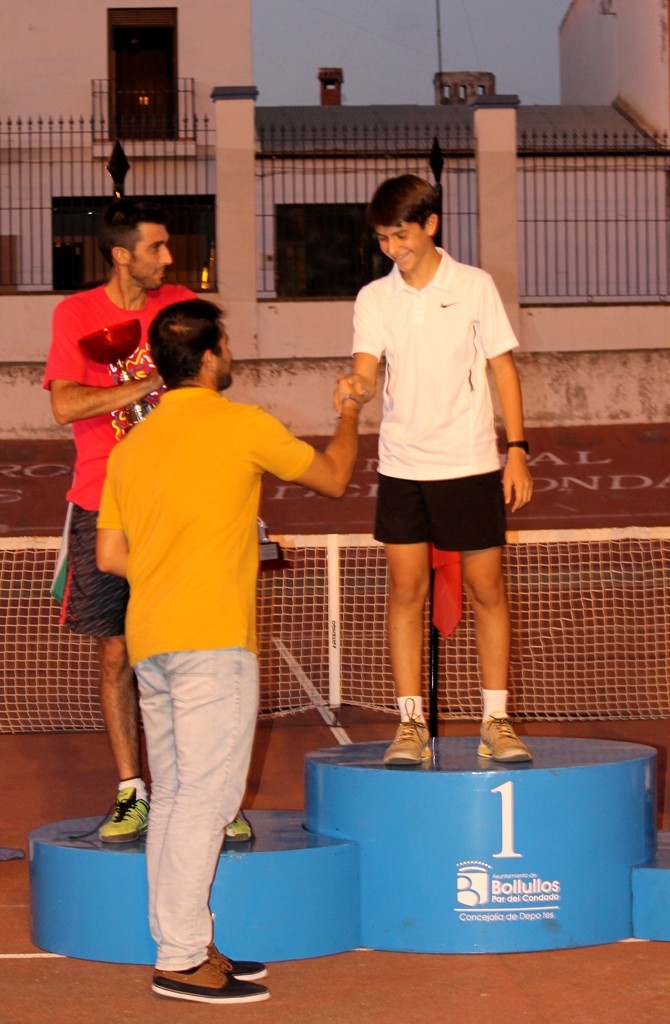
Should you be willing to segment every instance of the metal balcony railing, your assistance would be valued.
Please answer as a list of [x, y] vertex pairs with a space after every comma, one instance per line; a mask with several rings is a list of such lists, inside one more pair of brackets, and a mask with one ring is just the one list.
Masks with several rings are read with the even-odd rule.
[[101, 135], [94, 141], [101, 141], [118, 138], [126, 140], [188, 140], [193, 138], [192, 127], [195, 115], [195, 90], [193, 78], [178, 78], [173, 89], [148, 84], [144, 89], [124, 89], [107, 79], [96, 79], [92, 81], [92, 98], [93, 120]]

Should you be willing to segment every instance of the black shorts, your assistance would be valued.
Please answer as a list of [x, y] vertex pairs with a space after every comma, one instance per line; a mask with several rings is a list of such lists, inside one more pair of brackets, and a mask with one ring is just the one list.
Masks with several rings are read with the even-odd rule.
[[88, 511], [73, 505], [69, 539], [67, 583], [61, 613], [61, 623], [75, 634], [96, 637], [122, 636], [125, 632], [125, 619], [129, 593], [127, 581], [121, 577], [101, 572], [97, 567], [95, 558], [97, 511]]
[[500, 470], [463, 478], [433, 481], [416, 481], [394, 478], [379, 474], [374, 537], [382, 543], [401, 544], [431, 542], [439, 549], [453, 551], [472, 551], [504, 546], [505, 542], [505, 508]]

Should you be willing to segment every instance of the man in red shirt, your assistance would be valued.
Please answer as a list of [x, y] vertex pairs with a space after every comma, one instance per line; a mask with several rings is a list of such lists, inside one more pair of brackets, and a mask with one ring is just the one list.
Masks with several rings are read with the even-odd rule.
[[[125, 409], [134, 403], [156, 404], [163, 386], [148, 347], [148, 328], [158, 311], [171, 303], [193, 297], [189, 288], [163, 284], [166, 268], [172, 264], [165, 212], [157, 206], [122, 197], [112, 202], [104, 213], [99, 230], [99, 248], [112, 271], [106, 284], [65, 298], [54, 310], [52, 339], [42, 386], [49, 390], [54, 417], [59, 424], [71, 424], [76, 450], [74, 478], [66, 499], [72, 504], [68, 573], [60, 622], [75, 633], [95, 637], [100, 668], [100, 702], [120, 785], [113, 817], [100, 828], [100, 839], [107, 842], [132, 842], [147, 830], [148, 794], [141, 776], [138, 709], [134, 675], [128, 661], [124, 632], [128, 595], [126, 581], [98, 571], [95, 561], [96, 521], [109, 453], [130, 427]], [[141, 335], [137, 349], [126, 361], [132, 379], [121, 383], [112, 367], [89, 358], [79, 344], [81, 337], [132, 320], [140, 321]]]

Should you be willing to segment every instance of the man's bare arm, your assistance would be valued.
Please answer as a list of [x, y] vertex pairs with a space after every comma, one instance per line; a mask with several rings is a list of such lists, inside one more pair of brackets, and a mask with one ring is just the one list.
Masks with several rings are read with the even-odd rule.
[[353, 473], [358, 450], [358, 417], [360, 409], [360, 401], [353, 394], [343, 378], [338, 384], [336, 394], [341, 409], [341, 413], [336, 433], [323, 452], [316, 451], [311, 466], [295, 482], [309, 489], [330, 497], [342, 497]]
[[155, 371], [146, 377], [140, 378], [111, 387], [99, 387], [84, 385], [74, 381], [59, 379], [52, 380], [50, 384], [50, 395], [53, 414], [57, 424], [65, 425], [75, 421], [109, 413], [139, 400], [162, 387], [163, 381], [159, 374]]

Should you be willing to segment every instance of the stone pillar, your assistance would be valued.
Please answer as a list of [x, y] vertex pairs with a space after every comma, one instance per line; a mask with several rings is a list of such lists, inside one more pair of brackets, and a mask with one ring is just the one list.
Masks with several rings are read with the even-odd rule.
[[477, 96], [471, 102], [474, 114], [478, 208], [479, 254], [479, 265], [491, 274], [500, 293], [514, 331], [519, 336], [520, 326], [519, 303], [519, 262], [517, 176], [517, 120], [516, 109], [520, 101], [516, 95]]
[[255, 115], [254, 104], [258, 90], [253, 86], [214, 87], [211, 97], [215, 104], [216, 150], [216, 259], [218, 294], [226, 312], [226, 322], [232, 350], [236, 359], [253, 359], [258, 357], [257, 322], [255, 185]]

